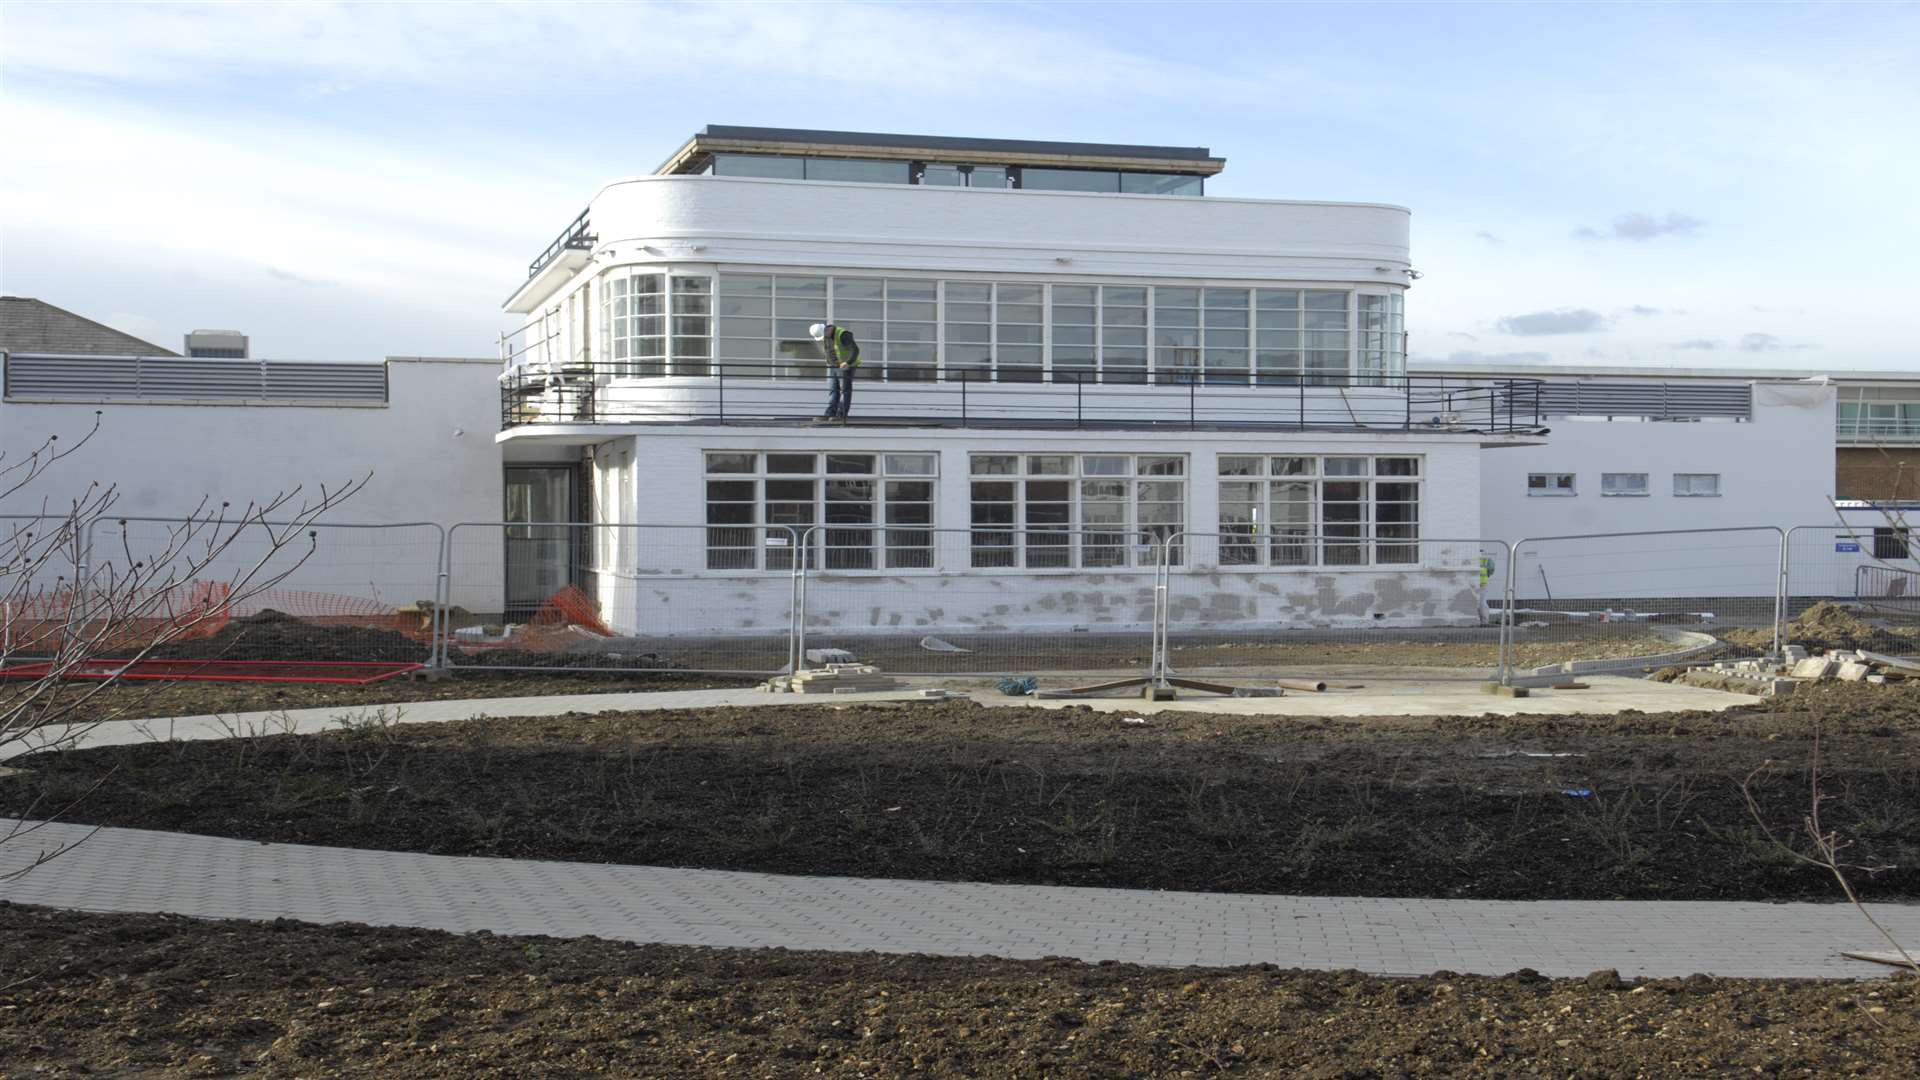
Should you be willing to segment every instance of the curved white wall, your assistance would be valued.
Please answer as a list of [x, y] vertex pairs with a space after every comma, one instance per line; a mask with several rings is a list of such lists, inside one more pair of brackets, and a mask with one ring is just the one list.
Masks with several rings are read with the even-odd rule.
[[[1181, 277], [1200, 279], [1405, 285], [1409, 260], [1409, 210], [1385, 205], [835, 183], [671, 175], [624, 180], [607, 185], [593, 199], [588, 212], [604, 265], [665, 258], [759, 265], [1065, 275]], [[566, 274], [538, 277], [509, 301], [508, 310], [529, 312], [567, 285]]]

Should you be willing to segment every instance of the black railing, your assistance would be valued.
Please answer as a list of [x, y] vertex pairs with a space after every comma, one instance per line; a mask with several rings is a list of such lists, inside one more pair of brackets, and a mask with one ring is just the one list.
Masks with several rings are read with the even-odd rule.
[[[966, 371], [869, 364], [859, 369], [852, 413], [862, 423], [973, 427], [1130, 428], [1447, 431], [1499, 434], [1536, 434], [1543, 431], [1542, 381], [1533, 379], [1482, 379], [1413, 375], [1307, 375], [1202, 373], [1198, 372]], [[684, 359], [517, 367], [502, 375], [502, 429], [535, 424], [624, 423], [757, 424], [808, 421], [825, 407], [827, 389], [823, 364], [774, 364]]]
[[597, 237], [589, 232], [589, 210], [583, 210], [538, 257], [529, 264], [528, 277], [531, 278], [567, 250], [590, 250], [597, 241]]

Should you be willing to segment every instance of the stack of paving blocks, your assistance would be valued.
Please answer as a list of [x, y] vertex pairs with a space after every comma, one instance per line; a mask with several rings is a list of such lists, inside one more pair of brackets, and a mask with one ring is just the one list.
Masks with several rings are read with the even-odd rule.
[[1812, 656], [1804, 646], [1788, 645], [1783, 649], [1783, 662], [1766, 659], [1722, 660], [1708, 667], [1692, 669], [1705, 676], [1753, 682], [1759, 688], [1755, 692], [1769, 694], [1789, 692], [1796, 683], [1832, 680], [1866, 682], [1877, 684], [1902, 681], [1909, 677], [1920, 677], [1920, 666], [1869, 652], [1831, 650], [1820, 656]]
[[792, 692], [807, 694], [846, 693], [895, 690], [900, 686], [893, 678], [884, 675], [876, 666], [854, 663], [829, 663], [822, 669], [803, 671], [786, 680]]

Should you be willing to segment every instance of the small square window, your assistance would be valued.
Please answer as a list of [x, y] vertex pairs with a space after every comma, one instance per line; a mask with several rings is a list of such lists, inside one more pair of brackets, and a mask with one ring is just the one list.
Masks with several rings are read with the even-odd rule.
[[1649, 496], [1649, 476], [1645, 473], [1603, 473], [1601, 495], [1609, 497]]
[[1720, 485], [1720, 474], [1708, 473], [1676, 473], [1673, 477], [1673, 495], [1683, 497], [1717, 497], [1721, 494]]
[[1899, 560], [1911, 558], [1909, 529], [1890, 527], [1875, 527], [1873, 531], [1873, 555], [1875, 559], [1890, 560]]
[[1528, 475], [1527, 486], [1529, 496], [1575, 496], [1575, 473], [1532, 473]]

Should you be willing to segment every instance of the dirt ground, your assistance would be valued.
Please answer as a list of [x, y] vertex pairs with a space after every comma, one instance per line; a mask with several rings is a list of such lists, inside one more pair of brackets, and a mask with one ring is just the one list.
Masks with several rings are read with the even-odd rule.
[[1834, 882], [1770, 844], [1750, 815], [1739, 784], [1750, 775], [1767, 824], [1792, 839], [1812, 799], [1808, 771], [1816, 721], [1823, 730], [1823, 815], [1852, 841], [1851, 861], [1892, 868], [1858, 877], [1863, 894], [1880, 899], [1920, 899], [1920, 686], [1831, 685], [1732, 712], [1654, 715], [1316, 719], [1181, 712], [1119, 714], [942, 703], [837, 704], [359, 726], [328, 734], [104, 748], [22, 758], [23, 773], [0, 780], [0, 814], [65, 803], [107, 778], [68, 815], [79, 821], [275, 841], [427, 852], [817, 874], [1293, 894], [1550, 899], [1835, 899]]
[[1153, 969], [1114, 964], [723, 950], [373, 928], [84, 914], [0, 905], [0, 1072], [9, 1076], [518, 1077], [1018, 1076], [1088, 1078], [1239, 1074], [1328, 1078], [1428, 1076], [1670, 1076], [1909, 1077], [1920, 1050], [1920, 979], [1827, 983], [1693, 978], [1625, 984], [1612, 972], [1555, 981], [1527, 972], [1496, 978], [1440, 973], [1413, 980], [1275, 969]]
[[[1860, 649], [1898, 655], [1908, 655], [1920, 650], [1920, 635], [1911, 627], [1895, 627], [1863, 619], [1839, 604], [1823, 601], [1812, 605], [1789, 623], [1785, 635], [1785, 643], [1803, 645], [1816, 654], [1833, 649], [1849, 650]], [[1760, 651], [1771, 649], [1772, 636], [1770, 627], [1754, 630], [1735, 630], [1722, 635], [1728, 642]]]

